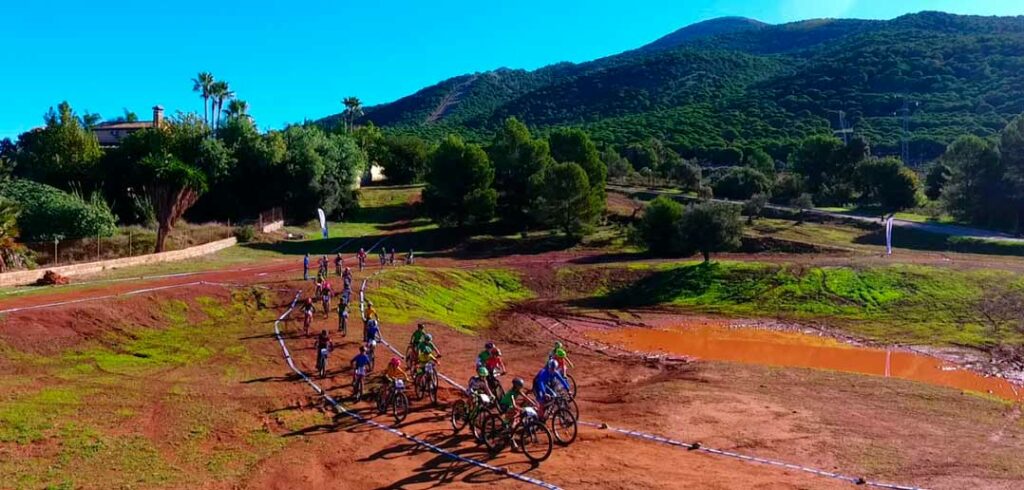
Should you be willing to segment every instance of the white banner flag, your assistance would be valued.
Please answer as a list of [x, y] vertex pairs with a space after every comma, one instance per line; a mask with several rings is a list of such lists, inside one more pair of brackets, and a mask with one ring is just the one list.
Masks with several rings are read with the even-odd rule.
[[892, 252], [892, 235], [893, 223], [894, 219], [891, 215], [886, 221], [885, 227], [886, 245], [886, 254], [891, 256]]
[[325, 213], [322, 209], [318, 208], [317, 210], [320, 223], [322, 231], [323, 238], [328, 238], [328, 231]]

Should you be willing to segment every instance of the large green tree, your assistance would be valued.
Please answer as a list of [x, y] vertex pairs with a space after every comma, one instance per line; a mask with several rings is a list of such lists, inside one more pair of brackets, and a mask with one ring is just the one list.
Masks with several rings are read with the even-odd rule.
[[1014, 229], [1018, 231], [1024, 230], [1024, 115], [1020, 115], [1011, 120], [999, 134], [999, 151], [1002, 165], [1005, 170], [1005, 179], [1011, 192], [1014, 203], [1014, 212], [1015, 218]]
[[410, 135], [389, 135], [383, 137], [377, 147], [379, 151], [375, 152], [377, 161], [382, 167], [385, 175], [390, 183], [397, 184], [408, 184], [420, 182], [423, 178], [427, 170], [427, 160], [430, 148], [424, 140], [418, 137]]
[[962, 136], [952, 143], [941, 158], [941, 163], [950, 169], [950, 178], [942, 190], [942, 198], [948, 211], [959, 219], [983, 226], [1005, 226], [1009, 224], [1007, 209], [1010, 204], [1006, 182], [1003, 180], [1004, 170], [998, 149], [988, 141], [975, 136]]
[[593, 195], [586, 172], [577, 163], [557, 163], [546, 166], [531, 177], [531, 193], [534, 197], [532, 207], [539, 221], [548, 226], [559, 229], [569, 236], [578, 240], [591, 229], [597, 215], [591, 200]]
[[714, 181], [712, 185], [715, 197], [737, 200], [745, 200], [756, 194], [765, 194], [771, 189], [771, 180], [756, 169], [749, 167], [733, 167], [725, 172]]
[[647, 249], [654, 254], [663, 255], [673, 255], [681, 252], [682, 248], [680, 240], [678, 225], [684, 210], [682, 205], [666, 196], [659, 196], [645, 206], [643, 216], [638, 226], [639, 235]]
[[678, 231], [681, 243], [686, 255], [695, 251], [702, 254], [705, 263], [709, 262], [712, 253], [732, 250], [740, 246], [743, 230], [743, 224], [738, 206], [717, 202], [706, 202], [688, 206], [684, 211], [678, 222]]
[[209, 103], [212, 93], [212, 89], [215, 82], [214, 76], [208, 72], [200, 72], [196, 77], [192, 79], [193, 85], [193, 91], [198, 93], [203, 100], [204, 106], [204, 121], [210, 126]]
[[554, 162], [550, 155], [548, 143], [543, 140], [533, 138], [525, 125], [514, 118], [508, 118], [497, 132], [487, 150], [489, 157], [495, 168], [495, 187], [498, 192], [497, 210], [499, 217], [509, 223], [524, 227], [531, 223], [530, 211], [536, 197], [532, 192], [542, 190], [531, 185], [531, 179]]
[[587, 133], [577, 128], [562, 128], [554, 131], [549, 135], [549, 144], [551, 156], [554, 160], [560, 163], [576, 163], [586, 172], [591, 189], [590, 203], [598, 217], [605, 211], [606, 197], [607, 167], [602, 162], [596, 146]]
[[920, 183], [916, 173], [904, 165], [899, 159], [889, 157], [878, 159], [866, 159], [858, 164], [856, 180], [860, 191], [862, 204], [877, 205], [885, 212], [893, 212], [917, 206], [920, 201]]
[[853, 197], [854, 187], [853, 180], [857, 164], [868, 156], [869, 150], [866, 142], [856, 137], [847, 144], [832, 136], [817, 135], [805, 139], [791, 157], [794, 171], [802, 176], [807, 191], [815, 195], [815, 200], [817, 204], [846, 205]]
[[103, 153], [94, 134], [84, 127], [68, 102], [61, 102], [55, 111], [52, 107], [44, 117], [45, 127], [25, 132], [19, 136], [15, 175], [51, 185], [67, 190], [79, 186], [92, 187], [97, 184], [95, 169]]
[[423, 192], [423, 202], [429, 216], [442, 225], [461, 227], [471, 224], [487, 222], [494, 216], [498, 194], [492, 187], [494, 179], [494, 168], [483, 149], [476, 145], [465, 143], [460, 136], [450, 135], [431, 153], [429, 160], [429, 170], [426, 177], [426, 187]]
[[316, 126], [292, 126], [283, 131], [282, 136], [287, 149], [282, 164], [283, 178], [285, 183], [284, 198], [285, 211], [292, 217], [313, 217], [318, 207], [322, 208], [326, 214], [334, 218], [341, 218], [344, 213], [356, 205], [354, 188], [367, 165], [366, 156], [352, 137], [340, 134], [330, 134]]

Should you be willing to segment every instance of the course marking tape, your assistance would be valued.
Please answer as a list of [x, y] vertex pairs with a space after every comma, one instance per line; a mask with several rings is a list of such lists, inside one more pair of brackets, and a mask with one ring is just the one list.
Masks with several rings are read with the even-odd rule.
[[464, 457], [441, 448], [436, 445], [394, 428], [364, 417], [347, 409], [328, 394], [302, 371], [296, 367], [280, 331], [279, 325], [294, 309], [296, 303], [301, 295], [301, 290], [296, 295], [288, 309], [275, 321], [274, 326], [275, 335], [282, 348], [285, 360], [291, 370], [299, 376], [340, 413], [344, 414], [360, 422], [389, 432], [451, 459], [470, 464], [499, 474], [508, 476], [517, 480], [551, 490], [561, 490], [560, 487], [526, 475], [510, 471], [506, 468], [494, 466], [478, 460]]
[[[804, 466], [702, 446], [696, 443], [687, 443], [657, 435], [626, 429], [614, 428], [605, 423], [597, 423], [582, 421], [577, 421], [580, 425], [609, 430], [634, 437], [682, 448], [692, 451], [700, 451], [705, 453], [734, 458], [741, 460], [800, 471], [824, 477], [845, 481], [855, 485], [865, 485], [878, 488], [885, 488], [895, 490], [925, 490], [920, 487], [908, 486], [871, 481], [862, 478], [846, 476], [841, 474]], [[360, 290], [360, 309], [362, 312], [365, 299], [365, 291], [368, 280], [384, 271], [378, 271], [363, 279]], [[437, 370], [439, 376], [453, 386], [465, 391], [464, 387]], [[404, 355], [382, 337], [382, 343], [398, 356], [404, 358]], [[553, 333], [550, 328], [531, 317], [536, 322], [540, 324]]]

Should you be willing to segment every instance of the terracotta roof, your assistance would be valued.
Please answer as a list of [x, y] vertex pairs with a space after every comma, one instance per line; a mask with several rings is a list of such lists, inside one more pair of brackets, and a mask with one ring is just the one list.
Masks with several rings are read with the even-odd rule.
[[154, 126], [153, 121], [139, 121], [135, 122], [124, 122], [100, 124], [93, 127], [93, 130], [113, 130], [136, 129], [150, 128]]

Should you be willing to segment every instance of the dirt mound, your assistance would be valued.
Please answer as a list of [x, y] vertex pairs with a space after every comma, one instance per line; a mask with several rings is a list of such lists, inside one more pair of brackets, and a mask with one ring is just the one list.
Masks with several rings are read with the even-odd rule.
[[35, 285], [41, 286], [56, 285], [65, 285], [70, 283], [70, 279], [51, 270], [45, 272], [43, 277], [36, 281]]

